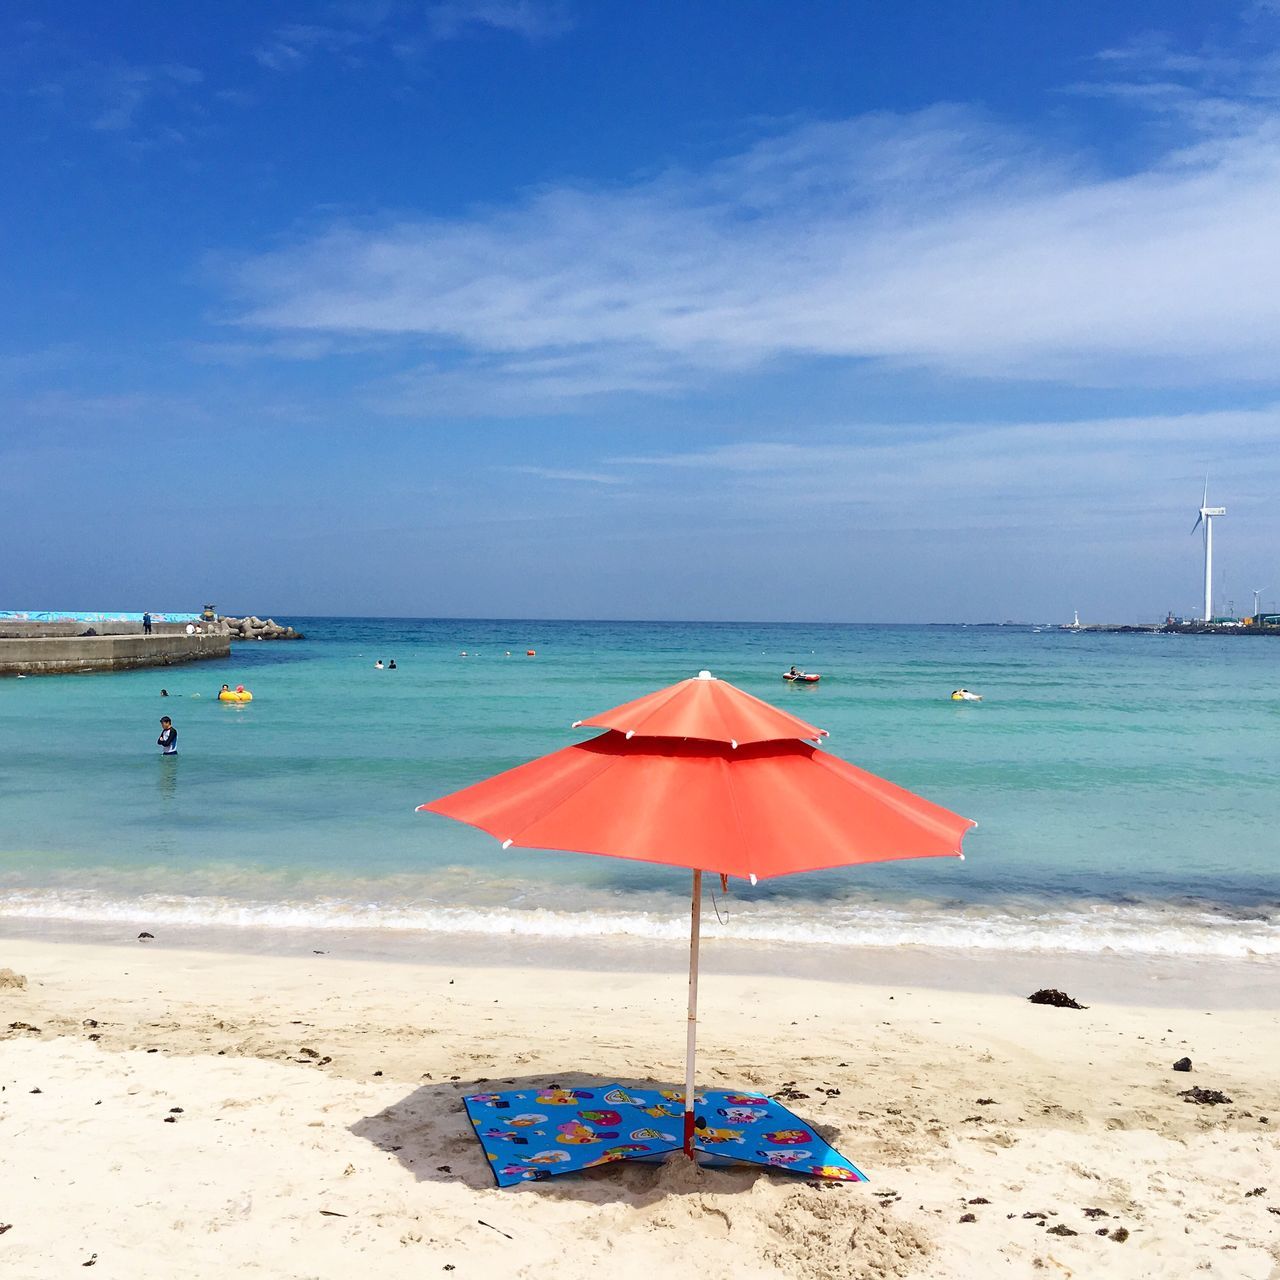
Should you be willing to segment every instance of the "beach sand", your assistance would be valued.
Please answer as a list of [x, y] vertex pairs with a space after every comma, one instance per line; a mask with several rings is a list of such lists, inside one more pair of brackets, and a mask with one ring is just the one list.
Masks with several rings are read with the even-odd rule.
[[[684, 986], [679, 974], [551, 971], [197, 952], [147, 942], [115, 947], [22, 939], [0, 942], [0, 963], [27, 977], [26, 988], [0, 984], [0, 1269], [6, 1280], [73, 1275], [92, 1261], [95, 1277], [362, 1277], [379, 1275], [733, 1277], [1280, 1277], [1280, 1019], [1275, 1012], [1130, 1007], [1096, 1002], [1084, 1012], [1035, 1006], [1012, 994], [974, 994], [711, 974], [703, 984], [699, 1079], [704, 1086], [800, 1091], [791, 1105], [869, 1175], [870, 1184], [821, 1186], [766, 1170], [623, 1165], [503, 1191], [495, 1188], [459, 1100], [478, 1086], [676, 1083], [683, 1074]], [[1177, 1095], [1193, 1085], [1226, 1092], [1230, 1105], [1194, 1105]], [[1192, 1074], [1170, 1070], [1186, 1054]]]

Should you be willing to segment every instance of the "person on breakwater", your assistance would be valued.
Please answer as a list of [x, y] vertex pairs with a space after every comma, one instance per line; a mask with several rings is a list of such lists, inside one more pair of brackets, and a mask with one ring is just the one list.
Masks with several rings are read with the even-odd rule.
[[178, 735], [170, 717], [165, 716], [160, 719], [161, 732], [156, 744], [162, 748], [162, 755], [176, 755]]
[[149, 612], [144, 612], [142, 619], [143, 631], [144, 635], [148, 635], [152, 634], [152, 619]]

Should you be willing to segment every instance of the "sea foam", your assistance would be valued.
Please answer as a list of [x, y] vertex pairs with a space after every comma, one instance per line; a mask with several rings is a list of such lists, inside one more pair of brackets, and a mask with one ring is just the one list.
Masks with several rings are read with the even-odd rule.
[[[1280, 955], [1280, 915], [1273, 911], [1226, 912], [1205, 907], [1095, 903], [1037, 911], [1007, 907], [949, 909], [935, 905], [906, 908], [862, 902], [835, 902], [827, 912], [820, 905], [736, 904], [725, 915], [707, 910], [702, 923], [704, 938], [721, 942], [828, 948], [946, 948], [989, 952], [1106, 953], [1158, 957], [1262, 958]], [[137, 923], [253, 929], [369, 931], [412, 934], [679, 943], [689, 935], [687, 911], [673, 896], [668, 910], [510, 908], [453, 906], [430, 903], [359, 901], [335, 897], [271, 901], [210, 895], [148, 894], [124, 897], [96, 891], [56, 890], [11, 890], [0, 894], [0, 918], [91, 923]]]

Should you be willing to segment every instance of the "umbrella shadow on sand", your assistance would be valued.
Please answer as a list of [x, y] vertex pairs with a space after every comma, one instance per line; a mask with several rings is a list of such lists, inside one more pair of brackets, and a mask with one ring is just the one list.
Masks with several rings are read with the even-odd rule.
[[[460, 1183], [474, 1190], [497, 1189], [492, 1172], [464, 1108], [463, 1097], [490, 1089], [533, 1091], [555, 1086], [571, 1089], [599, 1090], [619, 1085], [628, 1089], [679, 1088], [671, 1083], [657, 1085], [650, 1080], [569, 1072], [565, 1073], [425, 1084], [372, 1116], [364, 1117], [349, 1127], [350, 1133], [393, 1155], [421, 1182]], [[793, 1174], [745, 1164], [694, 1168], [681, 1151], [671, 1153], [662, 1164], [628, 1159], [504, 1189], [512, 1193], [535, 1188], [538, 1194], [602, 1203], [614, 1200], [645, 1203], [669, 1196], [695, 1193], [734, 1194], [749, 1192], [760, 1178], [798, 1182], [812, 1181]], [[835, 1144], [841, 1133], [835, 1126], [805, 1122], [826, 1141]]]

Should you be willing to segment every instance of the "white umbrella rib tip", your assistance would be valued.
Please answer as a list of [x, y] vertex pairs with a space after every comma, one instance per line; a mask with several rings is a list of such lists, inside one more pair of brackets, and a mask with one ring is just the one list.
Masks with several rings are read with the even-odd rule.
[[749, 873], [749, 881], [752, 886], [757, 885], [758, 881], [757, 876], [753, 873]]
[[627, 741], [633, 738], [636, 730], [632, 729], [627, 731], [625, 737]]
[[505, 850], [511, 847], [513, 843], [513, 839], [509, 838], [503, 840], [501, 844], [501, 849]]

